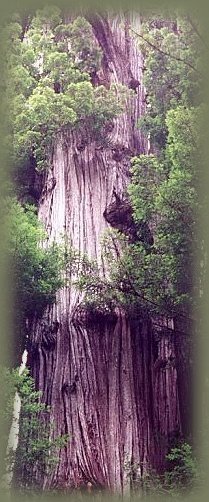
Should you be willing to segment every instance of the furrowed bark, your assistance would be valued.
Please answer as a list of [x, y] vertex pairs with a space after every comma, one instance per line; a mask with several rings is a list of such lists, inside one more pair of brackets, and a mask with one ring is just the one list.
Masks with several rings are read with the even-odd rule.
[[[35, 323], [29, 352], [30, 366], [38, 389], [43, 392], [43, 399], [51, 408], [51, 418], [55, 425], [54, 436], [68, 432], [70, 438], [67, 446], [60, 451], [58, 464], [51, 473], [39, 481], [44, 488], [60, 487], [65, 488], [85, 486], [89, 483], [95, 486], [128, 493], [136, 480], [143, 479], [150, 466], [162, 470], [170, 438], [175, 434], [181, 434], [181, 424], [175, 358], [176, 354], [173, 337], [162, 323], [162, 329], [156, 330], [148, 318], [129, 318], [119, 308], [112, 318], [83, 319], [79, 310], [82, 298], [79, 292], [69, 286], [58, 293], [56, 304], [46, 312], [43, 321], [51, 326], [54, 321], [60, 322], [55, 344], [47, 348], [41, 343], [43, 326], [40, 321]], [[130, 86], [131, 79], [139, 80], [139, 84], [133, 97], [128, 99], [125, 112], [114, 121], [114, 127], [108, 136], [109, 145], [100, 147], [95, 139], [81, 147], [81, 133], [77, 131], [69, 132], [67, 136], [57, 138], [52, 157], [52, 166], [46, 177], [39, 208], [39, 218], [43, 221], [50, 240], [61, 240], [61, 235], [66, 232], [72, 244], [81, 254], [87, 253], [89, 257], [95, 258], [105, 273], [100, 241], [104, 230], [110, 226], [104, 216], [104, 212], [115, 200], [114, 192], [120, 195], [125, 193], [129, 178], [130, 157], [147, 152], [148, 146], [137, 126], [137, 120], [144, 111], [144, 92], [142, 80], [143, 61], [131, 28], [139, 31], [140, 23], [139, 16], [130, 15], [126, 17], [122, 14], [114, 17], [95, 15], [88, 18], [92, 26], [95, 39], [103, 51], [102, 67], [98, 78], [108, 86], [112, 81]]]

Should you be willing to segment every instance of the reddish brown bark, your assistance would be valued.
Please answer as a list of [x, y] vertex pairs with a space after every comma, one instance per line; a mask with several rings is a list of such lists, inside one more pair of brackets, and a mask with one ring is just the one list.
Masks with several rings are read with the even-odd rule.
[[[39, 321], [35, 326], [30, 351], [30, 363], [37, 387], [43, 391], [43, 400], [51, 406], [51, 418], [55, 425], [54, 435], [65, 433], [70, 435], [68, 446], [60, 451], [59, 462], [52, 473], [40, 481], [43, 486], [49, 488], [54, 486], [69, 487], [85, 486], [89, 484], [129, 492], [134, 477], [139, 479], [145, 475], [150, 466], [162, 468], [165, 454], [171, 436], [181, 431], [177, 378], [175, 363], [175, 348], [172, 336], [165, 331], [156, 332], [147, 318], [130, 319], [119, 309], [112, 319], [96, 318], [88, 322], [81, 321], [79, 314], [81, 295], [73, 289], [66, 288], [58, 293], [56, 305], [45, 314], [44, 322], [51, 326], [53, 321], [59, 321], [59, 327], [55, 343], [47, 347], [42, 342], [43, 327]], [[109, 134], [109, 146], [99, 148], [96, 141], [90, 141], [80, 149], [81, 136], [79, 132], [71, 132], [67, 137], [58, 139], [54, 149], [51, 170], [47, 173], [39, 209], [39, 217], [44, 223], [50, 239], [58, 240], [64, 231], [70, 236], [73, 246], [82, 253], [87, 252], [89, 256], [97, 259], [99, 264], [103, 264], [100, 241], [103, 231], [109, 226], [103, 214], [114, 199], [113, 192], [124, 193], [129, 179], [129, 164], [131, 156], [147, 151], [147, 144], [137, 127], [137, 120], [143, 111], [142, 58], [132, 34], [128, 31], [130, 25], [139, 29], [140, 18], [125, 18], [121, 15], [113, 18], [96, 16], [90, 19], [96, 39], [104, 53], [100, 77], [107, 82], [119, 82], [128, 85], [133, 78], [140, 82], [123, 115], [114, 121], [114, 128]], [[115, 153], [119, 146], [122, 154], [118, 157]]]

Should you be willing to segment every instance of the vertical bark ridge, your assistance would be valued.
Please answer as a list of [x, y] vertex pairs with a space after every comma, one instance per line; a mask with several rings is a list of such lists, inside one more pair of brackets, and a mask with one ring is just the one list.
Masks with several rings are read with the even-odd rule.
[[[121, 491], [129, 491], [134, 478], [144, 476], [151, 465], [161, 468], [170, 432], [180, 428], [180, 420], [175, 366], [166, 366], [171, 355], [175, 354], [173, 343], [166, 335], [156, 340], [149, 322], [145, 319], [129, 319], [120, 309], [112, 320], [103, 319], [85, 323], [79, 319], [80, 293], [71, 287], [61, 289], [57, 296], [56, 304], [45, 313], [44, 320], [50, 326], [55, 319], [60, 323], [55, 345], [51, 350], [44, 349], [41, 339], [43, 328], [40, 321], [35, 324], [31, 345], [34, 351], [30, 358], [30, 363], [37, 387], [43, 392], [43, 399], [51, 406], [50, 419], [54, 424], [53, 435], [68, 433], [70, 438], [67, 446], [59, 452], [59, 463], [42, 481], [43, 486], [49, 488], [53, 486], [70, 487], [84, 486], [89, 482], [95, 485]], [[114, 189], [119, 195], [125, 191], [129, 180], [129, 165], [131, 156], [147, 152], [147, 144], [136, 124], [143, 111], [142, 57], [130, 30], [131, 26], [139, 28], [140, 18], [131, 14], [125, 18], [123, 14], [113, 17], [96, 15], [89, 18], [96, 40], [103, 52], [102, 66], [100, 74], [107, 83], [116, 82], [129, 86], [131, 77], [139, 80], [140, 85], [134, 96], [127, 100], [127, 107], [123, 114], [114, 121], [114, 127], [109, 136], [109, 145], [99, 149], [97, 141], [90, 141], [81, 152], [78, 148], [81, 138], [79, 131], [70, 131], [64, 138], [61, 134], [55, 143], [51, 166], [47, 174], [39, 209], [39, 216], [47, 229], [49, 241], [60, 241], [62, 234], [66, 232], [74, 248], [96, 260], [104, 273], [104, 262], [101, 251], [101, 238], [105, 229], [109, 226], [103, 215], [105, 210], [112, 201]], [[124, 149], [120, 162], [114, 159], [113, 151], [118, 145]], [[54, 179], [53, 190], [48, 190]]]

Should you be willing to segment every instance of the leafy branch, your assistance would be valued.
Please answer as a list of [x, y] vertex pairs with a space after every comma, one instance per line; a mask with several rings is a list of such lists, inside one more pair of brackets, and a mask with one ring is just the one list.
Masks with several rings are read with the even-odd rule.
[[199, 74], [201, 72], [188, 61], [185, 60], [180, 57], [172, 55], [171, 53], [165, 51], [157, 46], [147, 39], [142, 36], [144, 35], [142, 35], [131, 28], [131, 30], [136, 36], [140, 38], [152, 48], [162, 54], [168, 57], [177, 61], [181, 62]]

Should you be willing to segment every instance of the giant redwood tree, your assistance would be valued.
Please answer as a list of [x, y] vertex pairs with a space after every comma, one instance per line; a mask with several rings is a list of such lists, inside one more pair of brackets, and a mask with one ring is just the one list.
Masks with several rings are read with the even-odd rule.
[[[173, 242], [183, 234], [175, 222], [182, 217], [173, 201], [178, 193], [175, 182], [188, 191], [180, 175], [185, 160], [191, 161], [192, 154], [181, 150], [179, 160], [175, 150], [175, 118], [171, 109], [176, 109], [176, 118], [183, 130], [180, 114], [184, 108], [191, 108], [195, 85], [191, 30], [177, 19], [154, 18], [146, 24], [139, 14], [86, 13], [81, 16], [63, 14], [56, 8], [36, 12], [23, 27], [18, 17], [8, 26], [10, 83], [7, 97], [14, 104], [10, 110], [10, 120], [12, 124], [14, 176], [18, 187], [18, 197], [23, 206], [26, 200], [36, 204], [39, 219], [47, 231], [41, 244], [45, 250], [55, 242], [61, 245], [63, 252], [61, 288], [56, 293], [56, 301], [25, 313], [27, 337], [28, 365], [42, 400], [51, 409], [46, 419], [51, 427], [51, 437], [70, 435], [67, 444], [59, 450], [58, 461], [52, 469], [42, 472], [34, 462], [32, 473], [33, 483], [45, 489], [58, 488], [67, 489], [91, 485], [125, 493], [145, 478], [151, 468], [161, 473], [165, 467], [165, 456], [169, 449], [190, 432], [188, 417], [191, 413], [188, 339], [184, 337], [189, 325], [178, 320], [178, 311], [185, 317], [192, 312], [181, 304], [187, 291], [178, 290], [178, 275], [174, 267], [180, 266], [179, 249], [175, 252]], [[112, 267], [102, 244], [106, 232], [112, 233]], [[176, 302], [161, 302], [163, 287], [173, 291], [180, 299]], [[123, 244], [127, 250], [123, 268], [112, 274], [123, 250]], [[41, 290], [42, 263], [34, 273]], [[184, 29], [189, 45], [184, 52], [186, 60], [182, 61]], [[174, 237], [168, 243], [162, 240], [162, 231]], [[172, 218], [169, 205], [164, 203], [166, 192], [173, 207]], [[186, 79], [188, 64], [192, 83], [190, 88]], [[157, 199], [152, 186], [158, 186], [161, 199]], [[193, 191], [185, 206], [190, 208]], [[184, 211], [183, 196], [179, 203]], [[97, 284], [92, 285], [93, 277], [97, 277]], [[83, 274], [85, 262], [87, 273]]]

